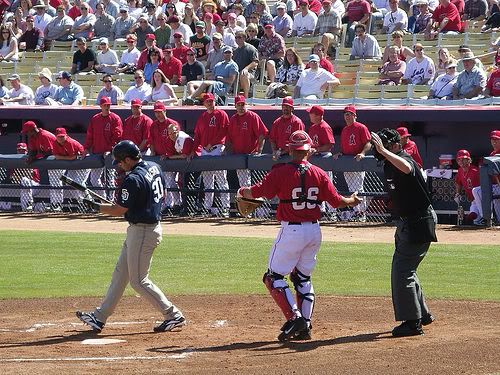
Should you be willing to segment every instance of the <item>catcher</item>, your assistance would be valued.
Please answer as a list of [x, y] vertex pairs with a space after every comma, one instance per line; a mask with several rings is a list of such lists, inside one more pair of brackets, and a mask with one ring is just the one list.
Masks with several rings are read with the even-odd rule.
[[[290, 135], [288, 146], [292, 161], [288, 163], [276, 164], [260, 183], [249, 187], [240, 188], [238, 192], [240, 212], [245, 216], [249, 214], [250, 210], [258, 205], [259, 201], [249, 201], [261, 197], [270, 199], [276, 196], [280, 199], [277, 211], [277, 218], [281, 223], [281, 228], [270, 252], [267, 272], [263, 275], [263, 281], [272, 297], [287, 319], [278, 337], [278, 341], [299, 340], [307, 340], [311, 338], [311, 319], [313, 311], [315, 296], [311, 279], [311, 275], [316, 263], [316, 256], [320, 248], [322, 235], [318, 221], [321, 215], [320, 208], [323, 199], [333, 207], [357, 206], [362, 200], [355, 193], [348, 197], [339, 195], [328, 176], [322, 169], [309, 163], [308, 158], [312, 151], [312, 140], [304, 130], [297, 130]], [[296, 289], [297, 301], [293, 296], [285, 279], [287, 274]]]

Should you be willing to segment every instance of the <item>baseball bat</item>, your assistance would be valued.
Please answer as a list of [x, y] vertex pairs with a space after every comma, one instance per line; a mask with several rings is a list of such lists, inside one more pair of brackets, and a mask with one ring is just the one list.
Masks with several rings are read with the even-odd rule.
[[65, 184], [72, 187], [77, 190], [89, 195], [94, 198], [99, 200], [104, 203], [113, 204], [112, 202], [91, 190], [82, 185], [68, 177], [64, 175], [63, 174], [60, 178], [61, 181]]

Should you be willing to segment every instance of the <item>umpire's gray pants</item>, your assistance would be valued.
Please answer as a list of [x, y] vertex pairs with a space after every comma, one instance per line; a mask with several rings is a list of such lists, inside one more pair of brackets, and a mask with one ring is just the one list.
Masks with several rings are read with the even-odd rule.
[[395, 236], [395, 250], [392, 261], [391, 280], [392, 298], [396, 321], [415, 320], [421, 318], [429, 312], [420, 283], [417, 273], [417, 269], [420, 263], [424, 258], [430, 246], [430, 242], [424, 243], [412, 243], [408, 241], [408, 229], [404, 221], [398, 220]]

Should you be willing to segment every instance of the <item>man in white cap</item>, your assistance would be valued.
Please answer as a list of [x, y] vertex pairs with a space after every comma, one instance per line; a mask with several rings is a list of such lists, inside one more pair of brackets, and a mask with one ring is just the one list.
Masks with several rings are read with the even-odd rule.
[[319, 66], [320, 59], [318, 55], [313, 54], [309, 56], [309, 62], [310, 68], [303, 71], [294, 89], [294, 98], [309, 98], [314, 99], [323, 98], [323, 93], [327, 90], [329, 85], [336, 86], [340, 84], [340, 81], [335, 76]]
[[97, 55], [97, 65], [95, 66], [95, 70], [100, 73], [115, 74], [117, 69], [119, 65], [119, 60], [117, 55], [115, 51], [109, 48], [109, 42], [107, 38], [101, 38], [99, 41], [99, 45], [100, 51]]
[[36, 13], [34, 16], [34, 27], [42, 31], [46, 29], [45, 28], [50, 21], [51, 21], [53, 17], [46, 13], [46, 11], [47, 7], [43, 0], [40, 0], [40, 1], [34, 4], [33, 7], [35, 9]]
[[[124, 6], [119, 9], [119, 18], [118, 14], [111, 28], [111, 39], [113, 40], [115, 39], [126, 38], [127, 34], [129, 34], [131, 29], [135, 23], [135, 19], [130, 16], [128, 12], [128, 7]], [[107, 8], [105, 8], [107, 13], [110, 14]], [[109, 3], [113, 3], [112, 1]]]
[[17, 74], [13, 74], [7, 79], [10, 83], [12, 88], [8, 91], [7, 95], [0, 99], [0, 105], [20, 104], [21, 105], [34, 105], [34, 94], [31, 88], [21, 83], [20, 76]]
[[472, 52], [466, 52], [462, 59], [464, 67], [464, 70], [458, 75], [457, 80], [453, 87], [453, 99], [468, 99], [479, 98], [483, 91], [486, 85], [486, 74], [476, 66], [475, 57]]
[[34, 95], [35, 105], [46, 105], [48, 104], [46, 100], [48, 98], [54, 98], [57, 87], [56, 85], [52, 83], [52, 73], [48, 68], [44, 68], [39, 72], [38, 76], [40, 80], [41, 84], [36, 90]]
[[445, 68], [445, 73], [439, 75], [433, 83], [431, 87], [429, 92], [428, 99], [435, 99], [433, 98], [442, 99], [452, 99], [452, 93], [454, 84], [457, 79], [457, 71], [456, 73], [457, 62], [452, 59], [446, 63]]
[[275, 32], [282, 36], [284, 38], [290, 36], [292, 32], [293, 21], [291, 17], [285, 12], [287, 7], [285, 3], [279, 2], [276, 6], [276, 10], [277, 16], [273, 20], [273, 25], [275, 29]]

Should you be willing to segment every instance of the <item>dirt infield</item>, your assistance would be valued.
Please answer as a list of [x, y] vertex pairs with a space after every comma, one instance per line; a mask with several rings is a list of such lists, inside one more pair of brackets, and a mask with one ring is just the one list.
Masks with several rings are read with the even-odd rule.
[[[318, 290], [312, 341], [282, 344], [276, 340], [283, 318], [269, 296], [169, 296], [186, 314], [188, 325], [178, 332], [155, 334], [152, 329], [158, 316], [154, 309], [139, 297], [124, 298], [100, 335], [93, 334], [76, 319], [74, 312], [79, 309], [91, 309], [99, 303], [98, 298], [83, 298], [12, 300], [0, 300], [0, 373], [5, 374], [140, 374], [144, 373], [167, 374], [456, 374], [500, 374], [500, 303], [490, 302], [430, 300], [429, 305], [437, 320], [425, 329], [426, 335], [417, 337], [394, 339], [389, 335], [394, 323], [390, 298], [324, 296]], [[103, 232], [124, 233], [125, 223], [113, 220], [20, 217], [2, 215], [2, 229], [24, 229]], [[165, 222], [165, 233], [274, 237], [277, 225], [229, 224], [222, 222]], [[326, 240], [367, 242], [392, 242], [394, 228], [361, 228], [327, 225], [322, 229]], [[440, 242], [459, 243], [498, 243], [498, 230], [455, 231], [453, 227], [439, 227]], [[124, 339], [115, 345], [85, 345], [87, 339]]]

